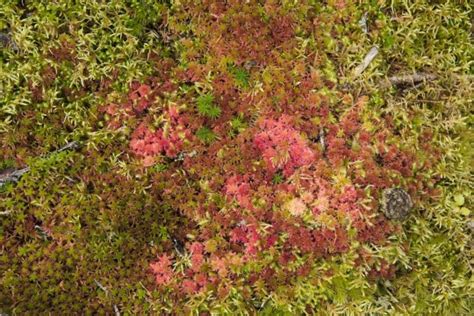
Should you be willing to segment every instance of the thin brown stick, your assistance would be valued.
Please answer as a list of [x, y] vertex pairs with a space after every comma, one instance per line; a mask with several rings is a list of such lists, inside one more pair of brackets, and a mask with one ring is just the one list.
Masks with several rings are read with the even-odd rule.
[[[22, 175], [28, 172], [29, 172], [30, 168], [28, 166], [26, 167], [21, 169], [15, 170], [9, 170], [5, 172], [0, 172], [0, 188], [4, 185], [9, 182], [18, 182]], [[70, 149], [76, 149], [79, 147], [79, 143], [75, 141], [68, 143], [60, 149], [56, 150], [49, 154], [53, 154], [61, 152]]]
[[[440, 75], [430, 73], [420, 72], [415, 72], [417, 73], [402, 75], [397, 75], [389, 77], [381, 82], [381, 87], [388, 88], [392, 86], [413, 85], [424, 82], [427, 82], [435, 80], [441, 77]], [[464, 81], [462, 80], [472, 81], [474, 80], [474, 76], [470, 75], [450, 74], [449, 76], [456, 80]]]
[[432, 81], [438, 78], [438, 76], [433, 74], [427, 73], [413, 73], [415, 74], [394, 76], [388, 78], [389, 85], [397, 86], [402, 85], [411, 84], [413, 85], [417, 83], [428, 81]]

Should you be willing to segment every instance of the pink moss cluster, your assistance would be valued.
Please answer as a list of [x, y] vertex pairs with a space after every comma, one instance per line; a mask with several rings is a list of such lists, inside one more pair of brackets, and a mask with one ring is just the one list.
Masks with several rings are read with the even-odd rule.
[[[149, 265], [159, 291], [173, 294], [171, 300], [179, 302], [210, 296], [224, 300], [232, 289], [249, 299], [291, 284], [319, 270], [322, 262], [354, 250], [360, 257], [353, 266], [361, 274], [375, 278], [390, 278], [395, 272], [395, 266], [364, 253], [365, 247], [390, 245], [393, 241], [389, 237], [400, 232], [400, 225], [390, 221], [378, 212], [377, 193], [387, 187], [402, 186], [412, 195], [423, 196], [432, 194], [429, 180], [417, 178], [414, 169], [429, 166], [415, 164], [416, 152], [405, 146], [389, 115], [378, 113], [370, 104], [368, 96], [353, 95], [336, 89], [333, 81], [327, 80], [313, 63], [318, 63], [318, 56], [299, 61], [300, 45], [295, 39], [295, 18], [269, 4], [266, 9], [271, 12], [266, 23], [242, 1], [231, 4], [189, 2], [188, 7], [213, 13], [210, 19], [207, 13], [199, 16], [203, 19], [209, 18], [209, 27], [197, 30], [201, 43], [207, 43], [206, 51], [185, 40], [189, 62], [186, 67], [181, 64], [168, 65], [158, 78], [148, 78], [144, 81], [151, 84], [133, 86], [121, 108], [107, 107], [112, 122], [129, 118], [134, 129], [129, 144], [132, 157], [140, 159], [141, 165], [147, 167], [159, 162], [166, 164], [166, 170], [148, 173], [152, 181], [149, 192], [185, 224], [169, 229], [170, 239], [156, 247], [160, 255]], [[212, 95], [212, 106], [219, 107], [219, 116], [210, 118], [198, 114], [197, 101], [203, 93]], [[317, 24], [310, 21], [297, 27], [312, 32]], [[173, 160], [183, 151], [195, 153]], [[184, 246], [177, 251], [176, 239]], [[208, 137], [207, 141], [198, 140], [199, 135]], [[281, 51], [294, 52], [286, 57]], [[433, 148], [422, 148], [428, 154]], [[202, 63], [204, 54], [208, 63]], [[221, 28], [213, 28], [216, 22]]]
[[186, 122], [179, 114], [176, 108], [171, 107], [163, 113], [167, 119], [167, 126], [153, 130], [148, 122], [146, 121], [141, 122], [132, 134], [130, 142], [130, 148], [135, 155], [143, 158], [143, 165], [146, 167], [154, 164], [157, 156], [164, 154], [168, 157], [174, 157], [182, 150], [185, 140], [190, 138], [191, 134], [186, 126]]
[[255, 146], [261, 151], [264, 160], [268, 169], [272, 173], [281, 168], [285, 176], [290, 176], [296, 168], [312, 163], [315, 159], [315, 155], [299, 132], [291, 126], [291, 117], [284, 115], [277, 120], [271, 119], [265, 119], [260, 122], [259, 126], [261, 131], [255, 136], [254, 141]]

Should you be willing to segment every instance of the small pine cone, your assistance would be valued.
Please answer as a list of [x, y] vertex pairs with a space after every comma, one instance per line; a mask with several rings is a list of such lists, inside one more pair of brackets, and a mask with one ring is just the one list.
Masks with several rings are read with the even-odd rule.
[[404, 190], [400, 188], [390, 188], [383, 191], [382, 202], [381, 208], [386, 217], [390, 219], [397, 220], [403, 220], [407, 218], [413, 206], [413, 203], [409, 194]]

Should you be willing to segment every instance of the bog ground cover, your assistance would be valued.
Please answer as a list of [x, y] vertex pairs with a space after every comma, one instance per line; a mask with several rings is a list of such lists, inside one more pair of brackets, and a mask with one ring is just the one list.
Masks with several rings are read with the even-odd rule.
[[0, 140], [0, 314], [141, 314], [386, 315], [467, 315], [473, 309], [472, 246], [473, 83], [472, 9], [468, 1], [110, 1], [4, 1], [0, 6]]

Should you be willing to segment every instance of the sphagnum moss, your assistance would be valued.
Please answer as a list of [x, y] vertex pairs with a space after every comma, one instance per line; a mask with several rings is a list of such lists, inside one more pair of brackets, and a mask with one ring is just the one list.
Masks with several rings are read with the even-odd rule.
[[[194, 313], [245, 314], [413, 314], [464, 315], [473, 310], [471, 213], [472, 203], [472, 76], [471, 5], [466, 1], [437, 3], [400, 1], [360, 3], [350, 1], [214, 2], [141, 0], [74, 3], [63, 1], [4, 1], [0, 7], [0, 156], [0, 176], [27, 169], [16, 182], [6, 181], [0, 189], [0, 313], [105, 314], [189, 314]], [[389, 220], [382, 211], [383, 193], [404, 189], [414, 204], [404, 221]], [[379, 53], [358, 77], [352, 75], [368, 51], [376, 45]], [[429, 74], [424, 80], [390, 85], [385, 78]], [[54, 152], [72, 141], [82, 144], [77, 149]]]

